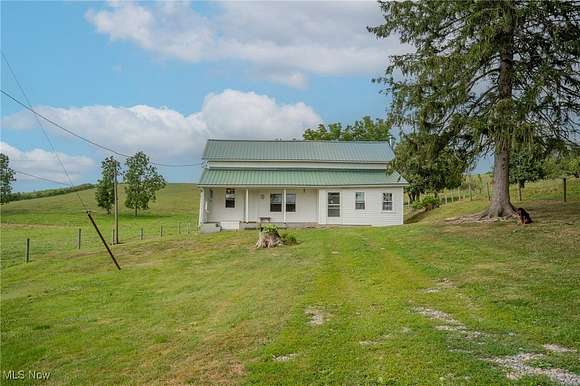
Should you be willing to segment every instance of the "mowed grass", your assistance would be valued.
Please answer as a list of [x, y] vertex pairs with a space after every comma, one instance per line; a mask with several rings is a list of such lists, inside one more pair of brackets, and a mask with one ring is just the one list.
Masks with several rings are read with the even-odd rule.
[[[100, 249], [102, 245], [86, 214], [83, 206], [75, 193], [50, 197], [12, 202], [1, 207], [1, 264], [5, 267], [10, 265], [22, 263], [24, 259], [26, 238], [31, 240], [31, 259], [49, 253], [56, 258], [77, 248], [78, 229], [81, 228], [81, 250]], [[123, 186], [119, 185], [119, 211], [120, 215], [119, 240], [124, 243], [140, 240], [142, 227], [145, 239], [161, 238], [161, 226], [165, 237], [186, 237], [188, 231], [193, 232], [197, 226], [199, 199], [199, 190], [192, 184], [168, 184], [166, 188], [158, 192], [156, 201], [150, 203], [150, 210], [140, 211], [136, 217], [131, 209], [125, 208], [124, 203], [125, 196]], [[95, 189], [78, 192], [80, 198], [91, 212], [105, 238], [109, 243], [112, 238], [113, 215], [98, 207], [95, 201]]]
[[[412, 224], [386, 228], [336, 228], [292, 230], [301, 243], [269, 250], [255, 250], [255, 231], [228, 232], [129, 242], [113, 248], [124, 270], [117, 272], [102, 249], [41, 254], [30, 263], [6, 266], [2, 271], [2, 370], [48, 371], [52, 375], [42, 384], [291, 384], [523, 384], [550, 384], [550, 378], [539, 376], [507, 379], [508, 371], [491, 360], [524, 352], [544, 354], [529, 364], [541, 369], [556, 368], [578, 374], [580, 370], [580, 254], [580, 196], [575, 189], [567, 204], [558, 203], [555, 195], [539, 187], [538, 200], [524, 202], [536, 222], [528, 227], [510, 223], [450, 225], [440, 219], [485, 208], [486, 201], [462, 201], [437, 209]], [[445, 312], [479, 337], [468, 337], [464, 333], [437, 328], [443, 324], [417, 312], [418, 307]], [[543, 344], [557, 344], [577, 352], [555, 353], [544, 350]], [[310, 324], [313, 313], [319, 315], [321, 324]], [[29, 378], [11, 383], [34, 384]]]

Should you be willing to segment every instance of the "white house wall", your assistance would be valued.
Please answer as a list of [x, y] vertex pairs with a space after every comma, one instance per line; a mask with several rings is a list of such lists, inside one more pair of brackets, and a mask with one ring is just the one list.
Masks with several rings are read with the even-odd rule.
[[[403, 187], [366, 188], [351, 188], [323, 189], [319, 190], [318, 204], [321, 209], [319, 212], [319, 224], [325, 224], [360, 225], [370, 225], [377, 226], [398, 225], [403, 223]], [[339, 192], [341, 200], [341, 210], [339, 218], [328, 218], [327, 213], [327, 206], [328, 192]], [[393, 193], [393, 211], [382, 211], [382, 192]], [[355, 192], [365, 192], [365, 210], [359, 210], [355, 209]]]

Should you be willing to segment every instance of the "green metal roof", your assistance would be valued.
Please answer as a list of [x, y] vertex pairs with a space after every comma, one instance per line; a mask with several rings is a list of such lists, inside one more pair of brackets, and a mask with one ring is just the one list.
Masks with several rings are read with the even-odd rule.
[[392, 160], [394, 156], [390, 145], [386, 142], [369, 142], [356, 141], [352, 142], [326, 141], [268, 140], [219, 140], [209, 139], [206, 145], [202, 159], [209, 161], [216, 160], [225, 161], [229, 160], [238, 161], [295, 161], [358, 162], [377, 162], [384, 163]]
[[204, 169], [199, 182], [199, 186], [297, 186], [301, 187], [314, 186], [333, 186], [406, 185], [406, 181], [397, 173], [387, 175], [385, 170], [353, 169], [249, 169], [233, 168], [229, 169], [217, 168]]

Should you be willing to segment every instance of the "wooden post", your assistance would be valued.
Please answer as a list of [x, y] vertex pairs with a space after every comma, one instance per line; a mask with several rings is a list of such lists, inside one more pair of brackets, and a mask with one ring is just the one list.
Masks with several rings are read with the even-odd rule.
[[118, 193], [117, 188], [118, 184], [117, 179], [117, 162], [113, 157], [114, 169], [114, 223], [115, 221], [114, 230], [114, 237], [113, 244], [118, 244], [119, 242], [119, 237], [118, 214]]
[[25, 261], [27, 264], [30, 260], [30, 240], [28, 237], [26, 240], [25, 257]]
[[112, 231], [112, 235], [111, 233], [112, 238], [111, 241], [112, 239], [111, 244], [114, 245], [115, 245], [115, 230], [113, 227]]
[[567, 180], [564, 176], [564, 178], [562, 178], [563, 186], [563, 202], [567, 202]]
[[80, 249], [81, 249], [81, 235], [82, 229], [80, 228], [78, 228], [77, 241], [77, 248]]
[[444, 192], [444, 203], [447, 204], [448, 204], [448, 201], [447, 190], [445, 187]]
[[140, 231], [140, 240], [143, 240], [144, 236], [143, 228], [141, 228]]
[[161, 224], [160, 229], [160, 236], [163, 237], [163, 227]]
[[90, 211], [86, 212], [100, 239], [107, 250], [111, 258], [118, 269], [119, 270], [121, 270], [121, 268], [114, 256], [110, 248], [109, 247], [100, 231], [91, 215]]
[[490, 190], [490, 185], [488, 181], [487, 184], [487, 191], [488, 201], [491, 201]]

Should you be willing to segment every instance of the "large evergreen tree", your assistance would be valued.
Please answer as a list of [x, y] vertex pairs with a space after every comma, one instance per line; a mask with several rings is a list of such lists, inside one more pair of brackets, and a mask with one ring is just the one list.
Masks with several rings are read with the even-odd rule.
[[156, 200], [156, 192], [164, 187], [166, 183], [163, 177], [159, 174], [154, 166], [150, 164], [149, 158], [144, 152], [139, 152], [126, 160], [126, 165], [127, 169], [124, 175], [124, 179], [126, 198], [125, 205], [129, 208], [133, 209], [136, 217], [139, 209], [145, 210], [149, 208], [149, 202]]
[[12, 182], [15, 181], [14, 174], [15, 174], [14, 170], [10, 168], [9, 163], [9, 157], [1, 152], [0, 154], [0, 204], [4, 204], [9, 202], [12, 197]]
[[566, 140], [579, 128], [578, 115], [580, 108], [580, 6], [578, 2], [562, 1], [433, 1], [379, 2], [386, 22], [382, 25], [368, 28], [379, 38], [386, 38], [392, 34], [398, 34], [402, 42], [409, 45], [413, 52], [401, 55], [391, 56], [384, 76], [376, 80], [384, 83], [392, 98], [389, 118], [391, 123], [461, 139], [470, 144], [474, 152], [491, 152], [495, 153], [493, 195], [490, 206], [483, 215], [491, 217], [511, 215], [513, 210], [509, 195], [509, 156], [514, 138], [534, 138]]
[[97, 183], [95, 194], [96, 201], [99, 207], [106, 209], [108, 214], [110, 214], [114, 201], [114, 183], [115, 173], [120, 174], [120, 163], [111, 156], [105, 159], [101, 164], [101, 179]]

